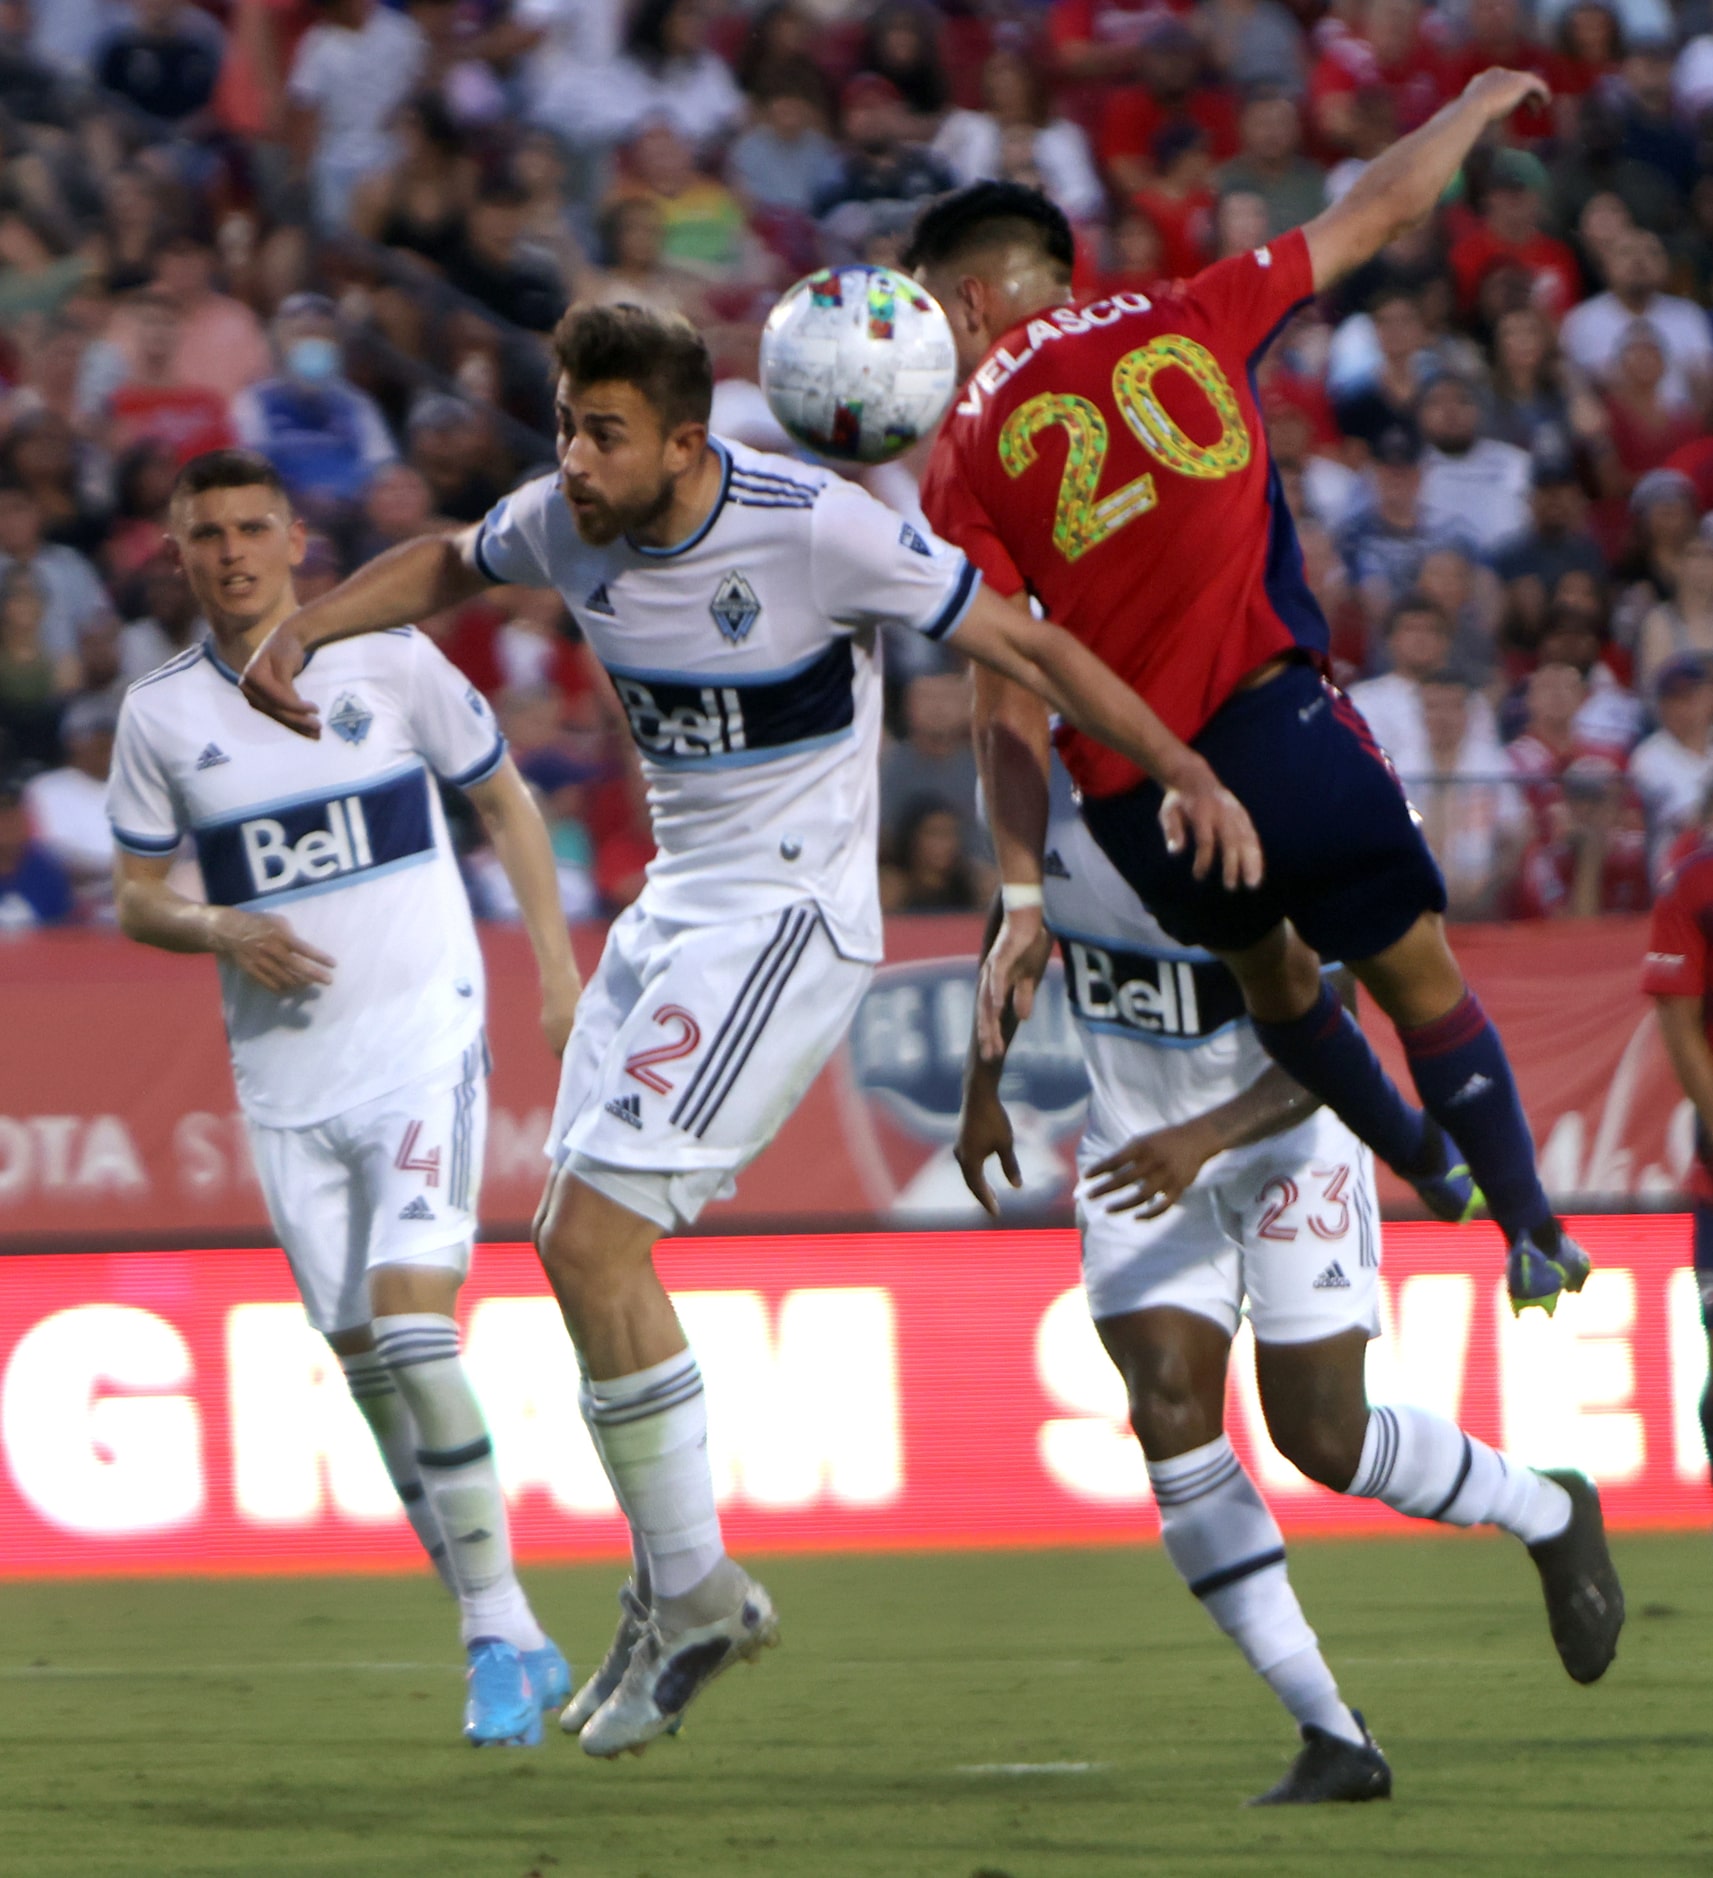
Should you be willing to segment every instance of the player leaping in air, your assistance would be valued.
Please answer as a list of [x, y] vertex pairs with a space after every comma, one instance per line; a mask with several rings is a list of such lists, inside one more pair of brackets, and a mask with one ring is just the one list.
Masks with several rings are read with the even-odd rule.
[[[1118, 875], [1077, 815], [1063, 770], [1054, 775], [1044, 885], [1046, 922], [1065, 950], [1065, 985], [1092, 1083], [1088, 1120], [1079, 1152], [1078, 1210], [1086, 1296], [1103, 1344], [1126, 1381], [1132, 1424], [1143, 1448], [1166, 1551], [1192, 1592], [1298, 1723], [1304, 1743], [1289, 1772], [1258, 1804], [1363, 1801], [1388, 1797], [1392, 1774], [1359, 1715], [1346, 1706], [1288, 1579], [1283, 1536], [1225, 1435], [1228, 1354], [1246, 1304], [1254, 1329], [1257, 1378], [1269, 1433], [1285, 1456], [1321, 1485], [1453, 1526], [1493, 1525], [1524, 1542], [1540, 1575], [1552, 1634], [1568, 1674], [1585, 1684], [1603, 1675], [1615, 1652], [1625, 1610], [1593, 1486], [1577, 1473], [1538, 1474], [1418, 1406], [1369, 1408], [1364, 1383], [1366, 1347], [1379, 1328], [1380, 1229], [1370, 1156], [1344, 1125], [1265, 1057], [1245, 1016], [1238, 984], [1207, 952], [1175, 946]], [[1013, 1134], [1000, 1097], [1003, 1060], [982, 1058], [972, 1039], [956, 1153], [974, 1195], [997, 1212], [984, 1167], [995, 1153], [1015, 1177]]]
[[651, 1256], [656, 1238], [694, 1219], [771, 1139], [845, 1032], [882, 951], [877, 882], [878, 629], [889, 620], [952, 645], [1045, 699], [1163, 784], [1172, 836], [1236, 883], [1260, 878], [1252, 827], [1234, 799], [1128, 688], [1073, 638], [988, 592], [971, 563], [836, 475], [709, 436], [712, 376], [707, 348], [686, 322], [622, 306], [572, 309], [555, 333], [559, 470], [523, 485], [473, 528], [396, 547], [287, 622], [253, 660], [245, 684], [258, 705], [312, 736], [321, 724], [292, 683], [310, 649], [437, 612], [495, 582], [555, 587], [617, 688], [646, 774], [657, 853], [640, 899], [613, 924], [565, 1057], [536, 1241], [583, 1366], [583, 1416], [633, 1534], [633, 1572], [612, 1650], [560, 1719], [598, 1757], [644, 1748], [731, 1662], [754, 1658], [777, 1632], [769, 1595], [724, 1553], [708, 1459], [702, 1379]]
[[[520, 906], [541, 974], [544, 1030], [557, 1055], [570, 1029], [578, 995], [547, 831], [483, 700], [428, 641], [410, 629], [326, 652], [303, 682], [336, 734], [313, 751], [243, 703], [237, 677], [256, 648], [296, 606], [292, 579], [307, 539], [273, 465], [245, 451], [217, 451], [193, 459], [180, 474], [169, 505], [169, 533], [213, 636], [135, 683], [123, 701], [109, 790], [119, 919], [129, 937], [168, 951], [216, 955], [237, 1090], [267, 1208], [313, 1324], [331, 1343], [416, 1533], [458, 1598], [470, 1667], [465, 1732], [474, 1743], [538, 1744], [542, 1713], [569, 1693], [566, 1661], [539, 1628], [511, 1565], [506, 1507], [483, 1417], [460, 1357], [454, 1304], [473, 1249], [487, 1107], [483, 963], [433, 777], [464, 788], [486, 825]], [[193, 840], [208, 903], [186, 899], [168, 878], [184, 835]]]
[[[1074, 726], [1060, 740], [1094, 838], [1171, 935], [1219, 954], [1236, 974], [1264, 1048], [1449, 1219], [1473, 1209], [1479, 1190], [1508, 1240], [1507, 1280], [1514, 1307], [1545, 1306], [1584, 1283], [1590, 1262], [1557, 1222], [1537, 1176], [1532, 1140], [1501, 1043], [1446, 944], [1444, 883], [1393, 775], [1355, 708], [1322, 677], [1328, 642], [1261, 423], [1249, 372], [1294, 310], [1428, 214], [1482, 133], [1546, 90], [1532, 75], [1490, 69], [1425, 125], [1377, 158], [1336, 206], [1265, 247], [1214, 265], [1179, 290], [1070, 304], [1071, 235], [1058, 209], [1018, 185], [974, 184], [924, 211], [905, 259], [948, 310], [969, 382], [942, 427], [922, 490], [926, 515], [1009, 598], [1031, 597], [1134, 687], [1246, 805], [1262, 841], [1267, 881], [1235, 892], [1219, 874], [1198, 875], [1161, 835], [1158, 786]], [[1001, 1009], [1014, 988], [1024, 1009], [1047, 952], [1040, 905], [1046, 717], [1034, 697], [986, 686], [980, 717], [1009, 736], [1018, 783], [999, 840], [1007, 919], [982, 977], [983, 1047], [997, 1051]], [[1320, 970], [1321, 959], [1345, 961], [1397, 1027], [1426, 1115], [1406, 1104]]]

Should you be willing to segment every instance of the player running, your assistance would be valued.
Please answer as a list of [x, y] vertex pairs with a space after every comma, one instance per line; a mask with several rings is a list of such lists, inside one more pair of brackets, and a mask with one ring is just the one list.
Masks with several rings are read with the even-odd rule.
[[[1377, 1499], [1405, 1514], [1458, 1526], [1493, 1524], [1524, 1541], [1540, 1574], [1553, 1637], [1566, 1670], [1579, 1682], [1596, 1681], [1614, 1657], [1624, 1609], [1594, 1487], [1578, 1473], [1537, 1474], [1420, 1407], [1368, 1407], [1364, 1382], [1366, 1343], [1379, 1332], [1380, 1227], [1370, 1156], [1340, 1120], [1265, 1059], [1234, 979], [1208, 952], [1175, 945], [1107, 860], [1071, 804], [1068, 776], [1056, 769], [1044, 882], [1046, 926], [1064, 950], [1066, 987], [1093, 1090], [1079, 1157], [1078, 1212], [1087, 1300], [1103, 1343], [1127, 1384], [1132, 1424], [1144, 1450], [1166, 1552], [1196, 1597], [1298, 1723], [1304, 1744], [1288, 1774], [1255, 1804], [1385, 1799], [1392, 1773], [1359, 1714], [1346, 1707], [1288, 1580], [1282, 1534], [1223, 1431], [1229, 1347], [1247, 1301], [1262, 1405], [1273, 1442], [1304, 1474], [1337, 1492]], [[972, 1194], [998, 1215], [983, 1168], [993, 1154], [1019, 1184], [1010, 1124], [1000, 1098], [1003, 1059], [983, 1057], [972, 1038], [956, 1154]]]
[[[1695, 1155], [1687, 1181], [1693, 1219], [1693, 1261], [1713, 1363], [1713, 952], [1707, 943], [1713, 914], [1713, 799], [1703, 806], [1700, 828], [1682, 841], [1655, 904], [1641, 988], [1654, 999], [1661, 1034], [1681, 1088], [1695, 1109]], [[1698, 1406], [1705, 1445], [1713, 1465], [1713, 1377], [1711, 1373]]]
[[702, 1377], [652, 1262], [656, 1238], [694, 1221], [774, 1135], [844, 1034], [882, 953], [876, 862], [879, 626], [891, 620], [955, 647], [1040, 693], [1166, 785], [1173, 830], [1236, 881], [1259, 876], [1252, 829], [1210, 771], [1077, 641], [988, 593], [968, 561], [836, 475], [709, 437], [712, 372], [706, 347], [686, 322], [623, 306], [572, 309], [555, 334], [560, 471], [524, 484], [475, 528], [394, 548], [293, 618], [254, 659], [245, 683], [260, 706], [314, 736], [320, 718], [291, 684], [306, 649], [438, 611], [496, 582], [555, 587], [618, 690], [647, 777], [657, 854], [641, 898], [613, 924], [564, 1061], [536, 1241], [583, 1366], [582, 1413], [633, 1534], [633, 1572], [612, 1650], [560, 1719], [591, 1755], [645, 1748], [730, 1663], [753, 1659], [777, 1634], [769, 1595], [724, 1553], [708, 1459]]
[[[434, 779], [462, 787], [478, 809], [518, 900], [540, 969], [544, 1030], [556, 1054], [563, 1048], [579, 995], [545, 827], [483, 700], [424, 637], [410, 629], [321, 653], [303, 683], [335, 734], [313, 750], [244, 703], [237, 678], [253, 651], [296, 606], [292, 580], [307, 540], [273, 465], [245, 451], [219, 451], [194, 458], [180, 474], [169, 507], [169, 532], [213, 636], [135, 683], [123, 701], [107, 803], [115, 840], [118, 919], [129, 937], [168, 951], [215, 954], [237, 1089], [266, 1206], [314, 1327], [328, 1337], [415, 1531], [458, 1600], [469, 1665], [465, 1734], [474, 1743], [539, 1744], [542, 1711], [562, 1704], [571, 1681], [564, 1657], [540, 1629], [512, 1567], [505, 1505], [484, 1420], [460, 1357], [454, 1304], [473, 1249], [487, 1110], [483, 964]], [[208, 903], [188, 899], [169, 882], [175, 851], [191, 835]]]
[[[1354, 707], [1323, 679], [1328, 629], [1310, 590], [1250, 384], [1250, 367], [1294, 310], [1428, 213], [1482, 132], [1545, 90], [1534, 76], [1495, 70], [1371, 164], [1342, 200], [1309, 224], [1155, 299], [1135, 292], [1069, 306], [1071, 235], [1057, 209], [1017, 185], [977, 184], [929, 208], [916, 227], [907, 261], [947, 308], [970, 379], [942, 428], [922, 491], [926, 514], [1008, 597], [1031, 596], [1142, 693], [1247, 806], [1261, 837], [1268, 879], [1257, 892], [1198, 875], [1161, 835], [1158, 787], [1074, 728], [1059, 742], [1095, 839], [1171, 935], [1217, 952], [1236, 974], [1265, 1049], [1450, 1219], [1474, 1208], [1470, 1172], [1509, 1242], [1507, 1278], [1513, 1305], [1553, 1308], [1561, 1290], [1582, 1287], [1589, 1259], [1556, 1222], [1536, 1173], [1532, 1141], [1502, 1046], [1445, 941], [1443, 881], [1393, 775]], [[1045, 781], [1035, 776], [1000, 829], [1007, 918], [982, 980], [983, 1045], [992, 1050], [1007, 987], [1026, 984], [1046, 959], [1039, 900]], [[1428, 1117], [1405, 1103], [1319, 969], [1317, 955], [1345, 960], [1397, 1027]], [[1041, 707], [1015, 694], [996, 709], [1033, 742]]]

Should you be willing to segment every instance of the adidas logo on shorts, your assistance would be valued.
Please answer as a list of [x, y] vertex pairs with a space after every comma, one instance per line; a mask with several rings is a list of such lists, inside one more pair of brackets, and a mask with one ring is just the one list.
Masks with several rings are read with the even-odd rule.
[[1065, 880], [1071, 879], [1070, 871], [1056, 849], [1049, 849], [1044, 857], [1042, 865], [1043, 877]]
[[1337, 1260], [1333, 1260], [1328, 1266], [1313, 1282], [1312, 1289], [1350, 1289], [1350, 1281]]
[[406, 1221], [424, 1221], [433, 1220], [436, 1216], [426, 1199], [419, 1195], [410, 1202], [400, 1211], [399, 1218]]
[[614, 1098], [606, 1106], [606, 1112], [612, 1115], [639, 1131], [643, 1127], [640, 1105], [640, 1097], [634, 1094]]

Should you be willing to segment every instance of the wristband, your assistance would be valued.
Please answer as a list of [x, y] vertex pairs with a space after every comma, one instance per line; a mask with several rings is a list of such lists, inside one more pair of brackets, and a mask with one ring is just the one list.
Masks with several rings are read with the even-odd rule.
[[1001, 889], [1002, 907], [1006, 913], [1025, 908], [1041, 908], [1044, 904], [1044, 891], [1040, 883], [1004, 883]]

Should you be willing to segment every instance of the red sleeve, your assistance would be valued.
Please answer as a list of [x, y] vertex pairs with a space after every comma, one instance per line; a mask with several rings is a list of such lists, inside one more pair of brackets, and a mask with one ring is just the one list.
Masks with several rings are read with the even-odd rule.
[[1264, 247], [1218, 262], [1197, 275], [1186, 290], [1186, 298], [1203, 309], [1216, 331], [1233, 352], [1252, 357], [1297, 306], [1314, 295], [1313, 273], [1306, 237], [1295, 228]]
[[959, 461], [949, 430], [943, 430], [933, 450], [919, 491], [923, 512], [935, 534], [959, 549], [978, 569], [986, 583], [1005, 599], [1012, 599], [1025, 590], [1025, 582]]
[[1677, 874], [1670, 878], [1652, 910], [1648, 953], [1644, 965], [1641, 988], [1645, 994], [1656, 997], [1703, 997], [1708, 988], [1706, 939], [1697, 915], [1700, 896], [1690, 889], [1703, 870], [1693, 874]]

